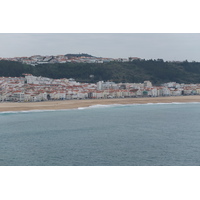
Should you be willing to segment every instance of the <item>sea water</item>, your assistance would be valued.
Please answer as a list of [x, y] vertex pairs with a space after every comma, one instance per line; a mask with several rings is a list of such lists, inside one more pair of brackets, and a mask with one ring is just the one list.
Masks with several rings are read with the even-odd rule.
[[13, 112], [0, 112], [0, 165], [3, 166], [164, 166], [196, 166], [200, 165], [200, 103], [171, 103], [172, 104], [114, 105], [98, 105], [87, 108], [82, 108], [69, 110], [53, 111], [35, 111]]

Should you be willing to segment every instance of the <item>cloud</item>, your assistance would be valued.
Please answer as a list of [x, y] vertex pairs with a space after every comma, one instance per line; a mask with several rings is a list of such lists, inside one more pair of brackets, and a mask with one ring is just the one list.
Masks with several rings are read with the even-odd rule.
[[0, 57], [30, 56], [35, 54], [48, 55], [54, 55], [70, 53], [88, 53], [97, 56], [118, 58], [116, 57], [123, 57], [136, 56], [147, 59], [153, 59], [162, 58], [165, 60], [172, 60], [176, 58], [178, 60], [186, 60], [184, 59], [200, 61], [198, 54], [200, 51], [200, 34], [180, 34], [172, 33], [174, 34], [154, 33], [107, 33], [53, 33], [29, 33], [25, 34], [19, 33], [13, 33], [11, 34], [0, 34], [0, 41], [1, 45], [0, 50]]

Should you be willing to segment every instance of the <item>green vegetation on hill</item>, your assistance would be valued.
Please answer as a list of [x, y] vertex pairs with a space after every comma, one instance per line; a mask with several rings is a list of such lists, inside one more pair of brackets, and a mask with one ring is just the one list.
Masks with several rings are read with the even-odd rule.
[[69, 57], [67, 58], [78, 57], [83, 57], [81, 56], [88, 57], [92, 57], [94, 56], [84, 53], [80, 53], [82, 54], [66, 54], [65, 56]]
[[[108, 81], [107, 80], [117, 82], [133, 82], [137, 83], [142, 82], [146, 80], [150, 80], [154, 84], [159, 84], [167, 82], [188, 83], [200, 83], [200, 62], [188, 62], [186, 61], [178, 63], [179, 62], [165, 62], [160, 59], [158, 60], [141, 60], [143, 61], [136, 60], [132, 62], [126, 62], [122, 63], [118, 62], [100, 63], [67, 63], [45, 64], [34, 66], [23, 64], [18, 62], [6, 61], [0, 61], [0, 76], [13, 77], [17, 77], [22, 76], [23, 73], [28, 73], [32, 74], [36, 76], [42, 76], [46, 77], [59, 79], [60, 78], [75, 78], [76, 81], [85, 82], [96, 82], [100, 80]], [[91, 75], [95, 75], [91, 79]]]

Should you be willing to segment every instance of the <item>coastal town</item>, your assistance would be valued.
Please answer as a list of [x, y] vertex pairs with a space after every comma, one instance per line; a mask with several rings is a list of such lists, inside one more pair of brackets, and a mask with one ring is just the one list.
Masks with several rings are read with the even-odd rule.
[[123, 98], [155, 97], [170, 96], [195, 95], [200, 95], [200, 84], [188, 84], [172, 82], [165, 83], [159, 86], [153, 86], [150, 81], [145, 81], [142, 83], [122, 83], [108, 82], [100, 81], [96, 83], [81, 83], [72, 78], [53, 79], [45, 77], [37, 76], [30, 74], [23, 74], [23, 77], [0, 77], [0, 102], [33, 102], [54, 100], [91, 99], [100, 99]]
[[[0, 102], [33, 102], [54, 100], [91, 99], [101, 99], [124, 98], [154, 97], [171, 96], [196, 95], [200, 95], [200, 84], [189, 84], [170, 82], [157, 86], [153, 86], [151, 82], [147, 80], [142, 83], [117, 83], [109, 81], [100, 81], [96, 83], [81, 83], [72, 78], [53, 79], [48, 77], [36, 76], [24, 73], [21, 77], [0, 77]], [[130, 62], [136, 60], [143, 60], [137, 57], [121, 58], [116, 59], [112, 58], [95, 57], [88, 54], [80, 53], [78, 54], [69, 54], [53, 56], [46, 56], [36, 55], [28, 57], [0, 58], [0, 60], [14, 61], [29, 65], [35, 66], [40, 64], [69, 63], [92, 63], [121, 62]]]

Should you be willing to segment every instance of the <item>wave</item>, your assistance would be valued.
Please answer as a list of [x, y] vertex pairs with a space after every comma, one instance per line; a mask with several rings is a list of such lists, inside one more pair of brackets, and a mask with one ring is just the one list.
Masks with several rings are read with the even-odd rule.
[[0, 116], [2, 114], [14, 114], [25, 113], [23, 114], [28, 113], [47, 112], [63, 111], [76, 110], [94, 109], [101, 108], [116, 107], [122, 106], [135, 105], [133, 104], [116, 104], [106, 105], [96, 104], [98, 105], [94, 105], [86, 107], [81, 107], [70, 109], [63, 109], [47, 110], [30, 110], [22, 111], [24, 110], [20, 111], [4, 111], [0, 112]]
[[93, 105], [86, 107], [80, 107], [72, 109], [68, 109], [48, 110], [37, 110], [15, 111], [4, 111], [0, 112], [0, 116], [2, 114], [9, 114], [28, 113], [46, 112], [48, 112], [62, 111], [77, 110], [81, 110], [92, 109], [107, 108], [122, 107], [126, 107], [141, 106], [158, 105], [173, 105], [192, 104], [200, 104], [200, 102], [174, 102], [170, 103], [154, 103], [138, 104], [113, 104], [107, 105], [101, 104]]
[[140, 104], [141, 105], [166, 105], [177, 104], [181, 104], [179, 105], [184, 104], [200, 104], [200, 102], [172, 102], [170, 103], [154, 103]]
[[172, 102], [172, 104], [200, 104], [200, 102]]
[[80, 110], [89, 109], [100, 108], [115, 107], [120, 106], [124, 106], [129, 104], [112, 104], [108, 105], [100, 104], [96, 104], [98, 105], [94, 105], [86, 107], [80, 107], [76, 109]]
[[24, 113], [37, 112], [46, 112], [57, 111], [55, 110], [29, 110], [25, 111], [21, 110], [23, 111], [6, 111], [0, 112], [0, 114], [11, 114]]
[[125, 107], [140, 106], [156, 105], [171, 105], [175, 104], [173, 105], [181, 104], [179, 105], [184, 104], [200, 104], [200, 102], [173, 102], [171, 103], [154, 103], [138, 104], [111, 104], [109, 105], [99, 104], [86, 107], [80, 107], [76, 109], [80, 110], [91, 109], [101, 108], [105, 108], [120, 107]]

